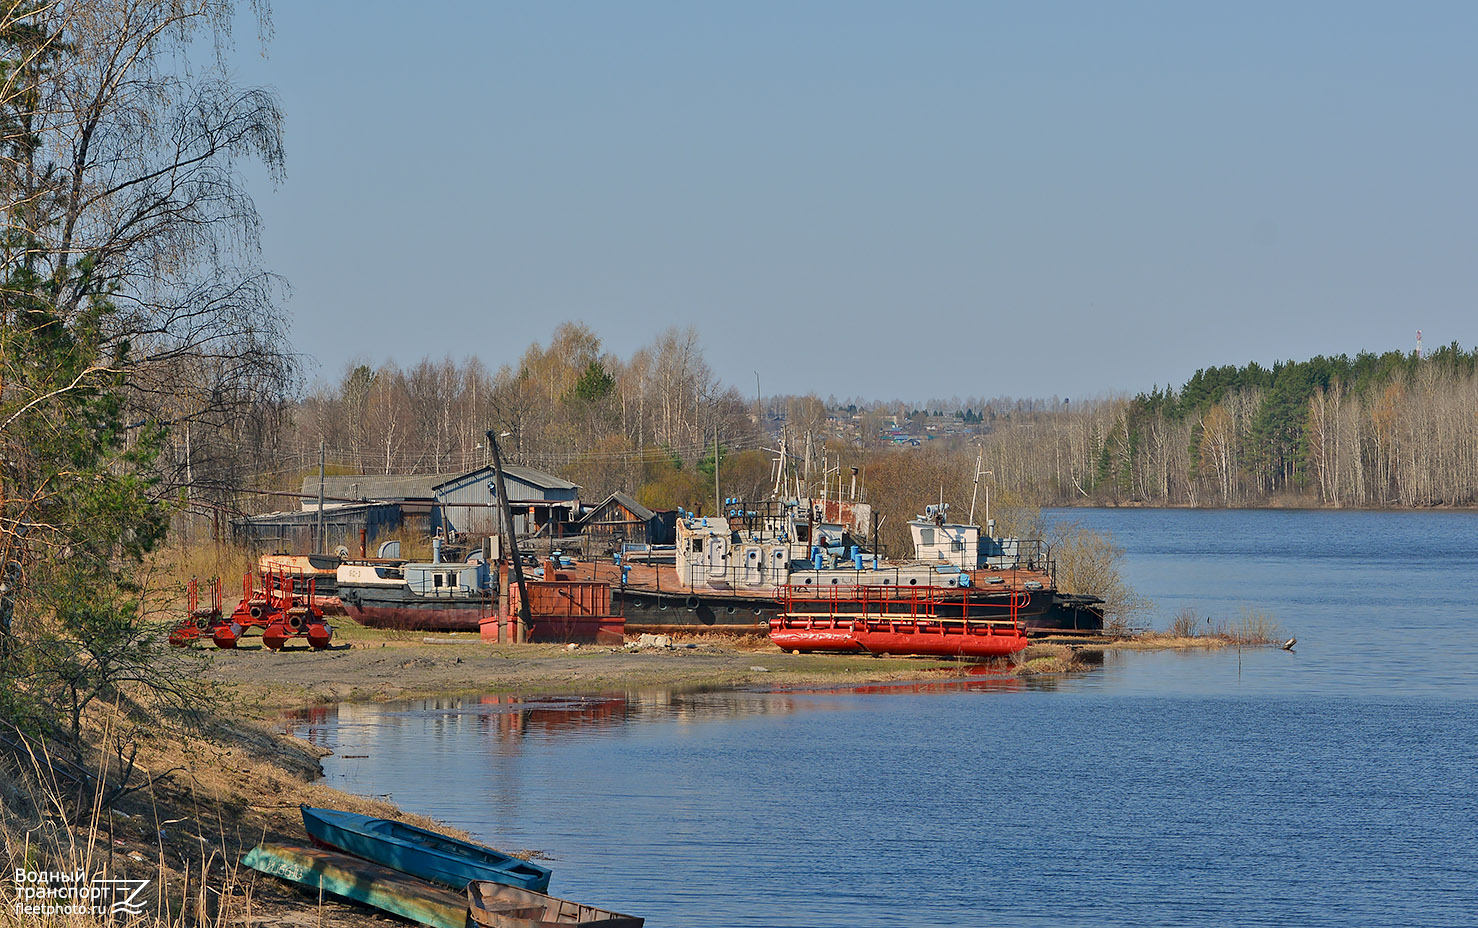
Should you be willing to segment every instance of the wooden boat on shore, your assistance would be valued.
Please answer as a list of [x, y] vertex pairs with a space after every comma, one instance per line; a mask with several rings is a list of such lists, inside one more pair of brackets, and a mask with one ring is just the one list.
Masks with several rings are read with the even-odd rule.
[[263, 843], [247, 853], [242, 861], [247, 867], [312, 889], [353, 900], [433, 928], [467, 928], [467, 905], [463, 895], [431, 885], [390, 868], [343, 853], [313, 848]]
[[306, 830], [315, 843], [349, 853], [422, 879], [461, 889], [476, 881], [489, 881], [541, 892], [548, 889], [551, 872], [546, 868], [477, 844], [452, 838], [404, 823], [336, 810], [315, 808], [304, 805], [300, 809]]
[[645, 919], [609, 911], [536, 892], [485, 881], [475, 881], [467, 887], [470, 921], [481, 928], [593, 928], [642, 928]]

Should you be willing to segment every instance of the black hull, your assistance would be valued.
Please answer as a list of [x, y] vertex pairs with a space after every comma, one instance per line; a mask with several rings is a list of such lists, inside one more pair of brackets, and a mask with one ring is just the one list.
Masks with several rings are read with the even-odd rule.
[[613, 609], [624, 617], [626, 634], [680, 634], [708, 633], [732, 635], [768, 635], [769, 620], [781, 613], [779, 603], [771, 597], [719, 597], [664, 593], [615, 588], [612, 592]]
[[[783, 611], [780, 603], [773, 597], [659, 593], [651, 591], [615, 588], [612, 592], [615, 609], [624, 616], [626, 633], [683, 634], [769, 635], [770, 619], [779, 616]], [[1031, 635], [1076, 634], [1096, 634], [1102, 632], [1103, 616], [1096, 606], [1045, 590], [1024, 592], [1028, 601], [1020, 607], [1016, 615]], [[1010, 618], [1010, 594], [1004, 593], [980, 601], [973, 592], [969, 616], [976, 618]], [[938, 615], [958, 617], [963, 610], [957, 605], [952, 612], [950, 603], [940, 603], [937, 608]]]

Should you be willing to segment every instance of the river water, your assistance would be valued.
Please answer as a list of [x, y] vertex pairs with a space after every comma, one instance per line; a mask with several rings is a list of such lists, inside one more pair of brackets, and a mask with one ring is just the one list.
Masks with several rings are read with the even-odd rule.
[[1267, 511], [1076, 510], [1055, 515], [1112, 532], [1126, 551], [1125, 577], [1155, 604], [1148, 622], [1163, 628], [1181, 607], [1233, 621], [1247, 607], [1269, 613], [1299, 642], [1295, 652], [1267, 649], [1109, 655], [1098, 670], [1067, 678], [1025, 682], [984, 672], [953, 683], [877, 686], [827, 692], [619, 693], [548, 699], [498, 697], [329, 708], [293, 727], [336, 753], [323, 764], [330, 783], [459, 825], [497, 846], [549, 853], [553, 893], [645, 916], [650, 926], [1478, 925], [1478, 514]]

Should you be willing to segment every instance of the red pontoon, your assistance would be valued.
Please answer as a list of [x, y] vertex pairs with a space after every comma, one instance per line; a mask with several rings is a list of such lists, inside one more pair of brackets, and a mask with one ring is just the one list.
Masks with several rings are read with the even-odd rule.
[[779, 648], [795, 651], [867, 652], [881, 654], [982, 657], [1003, 657], [1024, 649], [1028, 643], [1016, 597], [1003, 606], [998, 602], [981, 602], [968, 588], [869, 586], [817, 588], [789, 586], [784, 591], [782, 614], [770, 621], [770, 638]]

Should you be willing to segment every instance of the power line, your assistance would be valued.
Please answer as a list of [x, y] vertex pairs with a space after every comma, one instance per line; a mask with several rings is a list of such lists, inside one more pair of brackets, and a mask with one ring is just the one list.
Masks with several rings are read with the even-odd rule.
[[[438, 453], [400, 449], [383, 450], [336, 448], [325, 448], [325, 455], [337, 466], [351, 465], [370, 472], [394, 472], [435, 467], [444, 472], [473, 470], [486, 465], [486, 459], [480, 450]], [[660, 463], [674, 458], [704, 457], [711, 452], [707, 443], [672, 447], [647, 447], [640, 449], [603, 451], [529, 452], [516, 454], [518, 465], [556, 467], [564, 465], [614, 463]], [[257, 472], [255, 476], [273, 476], [311, 465], [310, 457], [316, 458], [317, 448], [304, 443], [280, 445], [276, 453], [263, 462], [270, 467]], [[760, 436], [745, 436], [720, 446], [729, 453], [760, 449], [764, 443]], [[296, 458], [297, 466], [287, 463]]]

